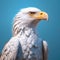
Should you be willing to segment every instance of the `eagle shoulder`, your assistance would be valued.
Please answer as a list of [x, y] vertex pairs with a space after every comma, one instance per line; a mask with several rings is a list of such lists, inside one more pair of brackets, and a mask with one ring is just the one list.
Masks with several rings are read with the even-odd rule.
[[2, 53], [0, 59], [1, 60], [15, 60], [16, 59], [17, 51], [18, 53], [19, 42], [17, 38], [14, 37], [12, 38], [7, 42], [2, 51]]

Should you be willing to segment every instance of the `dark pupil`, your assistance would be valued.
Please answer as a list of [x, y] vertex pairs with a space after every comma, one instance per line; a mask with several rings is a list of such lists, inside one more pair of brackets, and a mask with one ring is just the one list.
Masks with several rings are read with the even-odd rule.
[[37, 12], [30, 12], [31, 14], [35, 14]]

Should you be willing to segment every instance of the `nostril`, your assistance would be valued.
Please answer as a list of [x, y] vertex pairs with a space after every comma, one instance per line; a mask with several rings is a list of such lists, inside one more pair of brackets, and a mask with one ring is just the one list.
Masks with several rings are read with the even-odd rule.
[[44, 13], [39, 13], [42, 15]]

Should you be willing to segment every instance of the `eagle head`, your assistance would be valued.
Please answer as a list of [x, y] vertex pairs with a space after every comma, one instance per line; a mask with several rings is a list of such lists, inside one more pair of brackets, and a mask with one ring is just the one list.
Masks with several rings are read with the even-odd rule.
[[20, 30], [19, 26], [20, 27], [26, 26], [25, 27], [27, 26], [34, 27], [35, 27], [39, 21], [44, 20], [48, 20], [48, 14], [45, 12], [44, 12], [37, 8], [33, 7], [27, 7], [29, 8], [24, 8], [19, 11], [16, 15], [14, 19], [14, 23], [13, 28], [14, 35], [18, 34], [18, 33]]

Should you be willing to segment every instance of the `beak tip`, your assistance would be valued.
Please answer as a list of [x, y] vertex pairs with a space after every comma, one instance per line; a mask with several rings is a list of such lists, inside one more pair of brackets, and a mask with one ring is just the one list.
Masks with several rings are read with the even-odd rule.
[[46, 16], [46, 20], [48, 21], [48, 13]]

